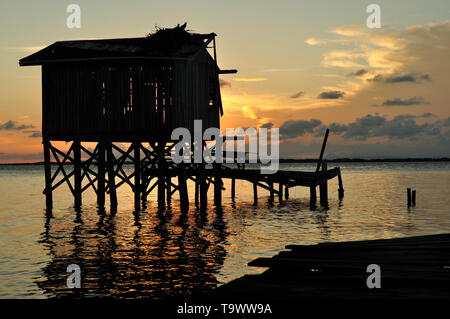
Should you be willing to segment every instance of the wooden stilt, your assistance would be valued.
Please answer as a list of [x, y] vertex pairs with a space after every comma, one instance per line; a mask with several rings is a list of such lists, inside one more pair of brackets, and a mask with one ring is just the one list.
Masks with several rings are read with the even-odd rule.
[[145, 175], [145, 168], [142, 169], [141, 180], [142, 185], [141, 188], [141, 200], [143, 207], [145, 207], [147, 202], [147, 196], [148, 196], [147, 192], [147, 188], [149, 185], [149, 177]]
[[166, 178], [166, 196], [167, 206], [170, 207], [171, 205], [171, 197], [172, 193], [171, 184], [171, 177], [169, 174]]
[[108, 189], [110, 197], [110, 206], [112, 211], [116, 209], [117, 207], [117, 197], [115, 179], [114, 166], [114, 162], [115, 162], [112, 150], [112, 144], [113, 143], [109, 142], [106, 144], [107, 154], [107, 160], [108, 182]]
[[165, 162], [165, 143], [163, 142], [158, 142], [157, 149], [158, 172], [158, 207], [161, 211], [165, 209], [165, 171], [166, 167]]
[[141, 175], [140, 150], [140, 142], [134, 142], [133, 144], [134, 160], [134, 173], [135, 171], [134, 180], [134, 202], [135, 210], [138, 211], [140, 210], [141, 179]]
[[74, 141], [73, 143], [74, 161], [74, 206], [77, 208], [81, 206], [82, 202], [81, 173], [81, 152], [80, 141]]
[[255, 181], [253, 184], [253, 193], [254, 201], [254, 205], [257, 205], [258, 198], [257, 191], [257, 184]]
[[180, 198], [180, 210], [183, 212], [187, 212], [189, 209], [189, 201], [187, 188], [185, 167], [184, 163], [180, 163], [179, 165], [178, 163], [178, 187]]
[[231, 196], [232, 200], [235, 200], [235, 178], [232, 178], [231, 181]]
[[52, 199], [52, 197], [51, 166], [50, 155], [50, 141], [45, 139], [43, 142], [44, 152], [44, 159], [45, 181], [45, 187], [44, 192], [46, 199], [46, 208], [50, 210], [53, 206]]
[[199, 178], [198, 175], [195, 181], [195, 205], [198, 206], [199, 204], [199, 193], [200, 185]]
[[412, 206], [416, 206], [416, 190], [412, 190], [412, 202], [411, 200]]
[[279, 201], [281, 204], [283, 197], [283, 184], [281, 183], [279, 183], [279, 190], [278, 195]]
[[205, 173], [205, 164], [200, 164], [199, 167], [200, 173], [199, 171], [200, 180], [199, 178], [200, 184], [199, 190], [200, 196], [200, 206], [201, 210], [205, 210], [207, 207], [207, 196], [208, 186], [206, 182]]
[[285, 199], [288, 200], [289, 198], [289, 189], [288, 185], [285, 185]]
[[320, 200], [321, 206], [322, 206], [326, 207], [328, 204], [328, 192], [327, 173], [327, 162], [328, 161], [324, 160], [322, 162], [322, 169], [321, 174], [323, 179], [319, 186], [320, 194]]
[[97, 192], [97, 203], [100, 208], [104, 208], [105, 202], [105, 174], [106, 170], [105, 163], [105, 144], [102, 140], [98, 144], [98, 159], [97, 163], [98, 167], [97, 173], [98, 171]]
[[221, 164], [217, 163], [213, 163], [214, 169], [214, 202], [216, 206], [221, 206], [222, 200], [222, 179], [220, 175]]
[[310, 189], [310, 204], [311, 206], [315, 206], [317, 201], [316, 188], [316, 186], [311, 186]]
[[270, 194], [269, 201], [272, 202], [274, 201], [274, 189], [273, 182], [269, 182]]

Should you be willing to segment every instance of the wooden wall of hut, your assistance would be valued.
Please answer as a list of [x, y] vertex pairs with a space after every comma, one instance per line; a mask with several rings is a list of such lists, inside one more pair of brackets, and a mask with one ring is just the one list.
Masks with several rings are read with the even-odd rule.
[[219, 127], [220, 92], [217, 66], [206, 51], [197, 56], [193, 61], [185, 60], [157, 60], [128, 63], [124, 62], [108, 63], [60, 63], [43, 65], [42, 70], [43, 104], [43, 137], [55, 140], [63, 140], [82, 139], [86, 141], [102, 138], [119, 141], [130, 141], [138, 139], [147, 140], [151, 138], [169, 137], [172, 130], [177, 127], [185, 127], [193, 131], [194, 120], [199, 119], [203, 120], [203, 129], [210, 127]]

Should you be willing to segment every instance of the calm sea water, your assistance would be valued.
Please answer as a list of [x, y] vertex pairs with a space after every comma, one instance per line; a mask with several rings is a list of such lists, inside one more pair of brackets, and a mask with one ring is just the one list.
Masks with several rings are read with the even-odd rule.
[[[42, 191], [44, 183], [43, 166], [0, 166], [0, 298], [47, 298], [71, 295], [88, 297], [97, 296], [111, 296], [119, 298], [136, 298], [141, 297], [162, 298], [212, 289], [244, 274], [261, 272], [265, 270], [246, 266], [248, 262], [258, 257], [275, 255], [288, 244], [310, 244], [320, 242], [383, 238], [450, 232], [450, 163], [357, 163], [341, 164], [346, 198], [339, 202], [336, 179], [329, 183], [330, 200], [328, 209], [310, 209], [307, 189], [295, 188], [290, 190], [290, 199], [280, 204], [276, 199], [273, 205], [269, 204], [267, 191], [259, 190], [260, 198], [257, 207], [253, 206], [252, 185], [244, 182], [236, 182], [236, 202], [231, 201], [228, 181], [226, 180], [222, 211], [215, 209], [211, 202], [206, 213], [200, 213], [192, 204], [188, 214], [180, 214], [176, 195], [171, 208], [163, 213], [157, 213], [155, 193], [150, 195], [148, 206], [140, 212], [133, 211], [133, 195], [128, 187], [121, 187], [118, 196], [119, 206], [117, 212], [97, 211], [94, 191], [83, 192], [83, 206], [81, 212], [72, 209], [72, 197], [66, 185], [54, 192], [54, 210], [50, 213], [45, 211]], [[66, 266], [75, 263], [82, 268], [82, 289], [75, 292], [66, 288]], [[409, 209], [406, 205], [406, 187], [417, 189], [417, 206]], [[281, 169], [314, 170], [314, 164], [282, 164]], [[193, 195], [193, 185], [188, 185], [191, 199]]]

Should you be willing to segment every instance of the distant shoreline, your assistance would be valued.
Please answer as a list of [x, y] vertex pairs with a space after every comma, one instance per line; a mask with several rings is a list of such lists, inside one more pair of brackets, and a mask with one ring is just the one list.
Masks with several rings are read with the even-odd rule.
[[[450, 158], [398, 158], [374, 159], [352, 158], [339, 158], [337, 159], [327, 159], [328, 162], [337, 163], [367, 163], [390, 162], [450, 162]], [[282, 163], [317, 163], [318, 159], [280, 159], [279, 162]], [[38, 162], [26, 163], [0, 163], [0, 166], [15, 165], [42, 165], [45, 163], [42, 161]], [[56, 162], [52, 162], [52, 164], [56, 164]], [[130, 165], [131, 163], [125, 163]]]

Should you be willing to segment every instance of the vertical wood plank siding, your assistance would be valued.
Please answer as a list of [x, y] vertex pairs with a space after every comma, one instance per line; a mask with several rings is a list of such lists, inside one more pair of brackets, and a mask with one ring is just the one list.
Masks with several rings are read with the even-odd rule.
[[164, 135], [169, 137], [172, 130], [177, 127], [185, 127], [192, 131], [195, 118], [203, 120], [203, 129], [210, 127], [219, 127], [219, 115], [220, 95], [216, 94], [214, 105], [210, 106], [211, 91], [219, 92], [218, 67], [206, 51], [197, 56], [194, 61], [164, 60], [147, 61], [140, 63], [115, 62], [93, 63], [70, 63], [44, 64], [42, 68], [43, 111], [42, 134], [53, 139], [70, 140], [75, 138], [90, 139], [106, 138], [113, 140], [128, 140], [148, 138]]

